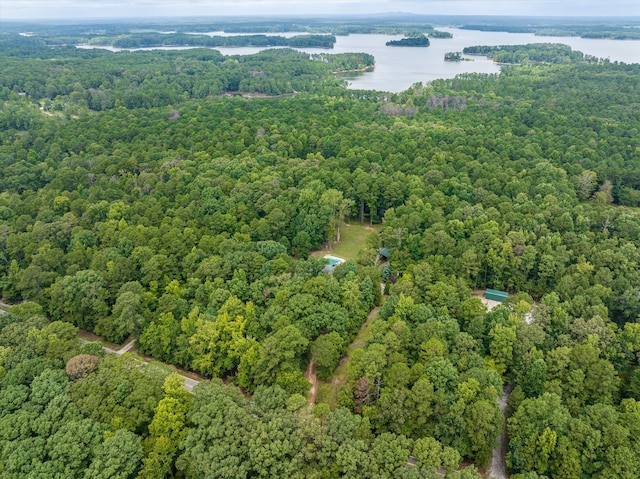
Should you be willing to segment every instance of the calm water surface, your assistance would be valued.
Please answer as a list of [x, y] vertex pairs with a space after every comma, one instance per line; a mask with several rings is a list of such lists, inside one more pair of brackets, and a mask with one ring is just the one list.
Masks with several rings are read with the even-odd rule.
[[515, 34], [503, 32], [485, 32], [452, 28], [438, 28], [453, 33], [452, 39], [430, 39], [430, 46], [426, 48], [396, 47], [386, 47], [385, 42], [393, 38], [401, 38], [387, 35], [352, 35], [348, 37], [339, 37], [334, 50], [338, 52], [349, 51], [365, 51], [374, 55], [376, 59], [375, 71], [347, 76], [351, 88], [372, 89], [397, 92], [404, 90], [416, 82], [425, 82], [440, 78], [452, 78], [458, 74], [467, 72], [488, 73], [497, 73], [501, 68], [485, 57], [475, 56], [466, 56], [474, 61], [444, 62], [444, 53], [449, 52], [462, 51], [464, 47], [476, 45], [509, 45], [535, 43], [561, 43], [569, 45], [573, 49], [602, 58], [629, 63], [640, 63], [640, 40], [626, 40], [584, 39], [577, 37], [543, 37], [530, 34]]
[[[561, 43], [569, 45], [575, 50], [602, 58], [628, 63], [640, 63], [640, 40], [583, 39], [578, 37], [543, 37], [530, 34], [517, 34], [501, 32], [486, 32], [439, 27], [438, 29], [453, 33], [453, 39], [430, 39], [431, 44], [428, 48], [396, 47], [386, 47], [385, 42], [403, 37], [398, 35], [354, 34], [347, 36], [338, 36], [333, 50], [313, 48], [299, 50], [310, 53], [331, 53], [364, 52], [374, 55], [376, 62], [374, 71], [346, 74], [342, 76], [349, 82], [349, 88], [398, 92], [406, 89], [416, 82], [425, 82], [441, 78], [452, 78], [459, 74], [468, 72], [487, 73], [497, 73], [501, 68], [485, 57], [477, 56], [467, 57], [474, 61], [444, 62], [444, 53], [460, 51], [466, 46], [481, 45], [508, 45], [534, 43]], [[225, 55], [243, 55], [256, 53], [264, 49], [255, 47], [237, 47], [235, 48], [215, 48]], [[164, 47], [161, 49], [186, 49], [192, 47]], [[291, 36], [299, 33], [289, 32], [275, 35]], [[220, 35], [222, 32], [210, 32], [209, 35]], [[107, 48], [113, 52], [121, 49]], [[154, 48], [138, 49], [147, 50]]]

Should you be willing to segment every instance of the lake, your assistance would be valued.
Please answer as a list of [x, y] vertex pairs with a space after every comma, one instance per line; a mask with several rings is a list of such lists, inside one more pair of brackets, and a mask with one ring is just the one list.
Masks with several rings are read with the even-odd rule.
[[480, 45], [507, 45], [537, 43], [564, 43], [576, 50], [602, 58], [629, 63], [640, 63], [640, 40], [626, 40], [584, 39], [577, 37], [542, 37], [531, 34], [515, 34], [503, 32], [485, 32], [452, 28], [437, 28], [454, 34], [452, 39], [430, 39], [430, 46], [426, 48], [398, 47], [385, 47], [386, 41], [402, 36], [378, 35], [351, 35], [347, 37], [339, 37], [334, 48], [335, 53], [350, 51], [364, 51], [373, 55], [376, 60], [376, 68], [371, 72], [352, 74], [346, 77], [352, 88], [371, 89], [398, 92], [406, 89], [416, 82], [425, 82], [440, 78], [451, 78], [461, 73], [473, 72], [482, 73], [497, 73], [501, 68], [485, 57], [475, 56], [464, 56], [474, 61], [444, 62], [445, 52], [462, 51], [465, 46]]
[[[299, 49], [304, 52], [313, 53], [325, 52], [330, 53], [365, 52], [373, 55], [377, 61], [373, 71], [353, 73], [343, 75], [352, 89], [369, 89], [396, 92], [405, 90], [416, 82], [426, 82], [440, 78], [452, 78], [459, 74], [468, 72], [487, 73], [496, 73], [500, 71], [500, 67], [485, 57], [477, 56], [468, 57], [474, 61], [444, 62], [445, 52], [461, 51], [465, 46], [482, 45], [508, 45], [534, 43], [561, 43], [569, 45], [575, 50], [602, 58], [628, 63], [640, 63], [640, 40], [585, 39], [577, 37], [555, 37], [499, 32], [486, 32], [438, 27], [439, 30], [448, 31], [454, 35], [451, 39], [430, 39], [431, 45], [426, 48], [398, 47], [388, 47], [384, 45], [389, 40], [402, 38], [402, 35], [356, 34], [336, 37], [337, 41], [332, 50], [313, 48]], [[235, 48], [215, 48], [225, 55], [241, 55], [257, 53], [265, 48], [255, 47], [237, 47]], [[191, 47], [165, 47], [161, 49], [183, 49]], [[276, 34], [289, 36], [294, 33]], [[107, 48], [113, 51], [120, 51], [115, 48]], [[212, 36], [221, 32], [210, 32]]]

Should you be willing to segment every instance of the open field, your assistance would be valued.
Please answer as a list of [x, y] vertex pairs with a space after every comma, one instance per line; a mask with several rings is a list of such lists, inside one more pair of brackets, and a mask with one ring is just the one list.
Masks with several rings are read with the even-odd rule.
[[367, 224], [360, 225], [355, 219], [350, 223], [344, 223], [341, 227], [341, 241], [338, 243], [332, 243], [330, 249], [325, 249], [317, 250], [312, 253], [315, 256], [321, 256], [325, 254], [329, 254], [346, 260], [351, 259], [357, 259], [358, 253], [372, 231], [379, 231], [382, 225], [378, 224], [371, 226]]

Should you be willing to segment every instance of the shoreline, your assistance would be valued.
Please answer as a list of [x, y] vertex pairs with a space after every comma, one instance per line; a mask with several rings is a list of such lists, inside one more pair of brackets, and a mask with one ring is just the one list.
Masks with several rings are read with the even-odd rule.
[[331, 73], [335, 75], [346, 73], [352, 73], [363, 72], [372, 71], [375, 69], [376, 65], [375, 63], [374, 65], [365, 67], [358, 69], [338, 70]]
[[[235, 48], [261, 48], [265, 49], [276, 48], [288, 48], [292, 49], [305, 48], [310, 48], [326, 50], [333, 50], [334, 47], [311, 46], [307, 47], [303, 47], [283, 45], [234, 45], [230, 46], [222, 45], [215, 46], [183, 44], [158, 44], [141, 46], [123, 47], [119, 47], [111, 45], [76, 44], [75, 47], [77, 48], [89, 50], [90, 49], [114, 49], [120, 51], [130, 51], [167, 48], [171, 49], [176, 48], [187, 49], [206, 48], [204, 49]], [[61, 45], [49, 45], [56, 47], [63, 46]]]

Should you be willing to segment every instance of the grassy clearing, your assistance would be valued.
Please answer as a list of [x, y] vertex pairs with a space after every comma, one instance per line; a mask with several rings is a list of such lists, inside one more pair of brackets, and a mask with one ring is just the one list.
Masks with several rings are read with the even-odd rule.
[[328, 380], [318, 379], [317, 384], [316, 403], [323, 402], [329, 404], [332, 410], [336, 409], [338, 405], [338, 392], [347, 384], [347, 374], [349, 359], [354, 350], [359, 348], [363, 348], [371, 333], [371, 325], [377, 316], [378, 308], [374, 308], [369, 315], [367, 319], [361, 327], [353, 342], [349, 345], [346, 356], [343, 357], [337, 367], [332, 378]]
[[184, 377], [200, 381], [207, 379], [203, 376], [195, 372], [186, 370], [180, 367], [167, 363], [165, 363], [150, 356], [145, 355], [141, 353], [135, 348], [127, 352], [139, 360], [149, 364], [162, 370], [168, 374], [175, 372]]
[[[338, 392], [342, 384], [334, 384], [331, 380], [329, 381], [318, 379], [317, 381], [316, 404], [322, 403], [326, 403], [330, 406], [331, 410], [335, 410], [338, 406]], [[345, 378], [345, 384], [346, 382], [346, 376]]]
[[134, 357], [140, 361], [146, 363], [146, 367], [148, 371], [156, 372], [162, 375], [168, 375], [177, 372], [175, 367], [171, 365], [168, 365], [159, 361], [149, 362], [142, 360], [140, 356], [134, 353]]
[[347, 356], [350, 356], [352, 352], [359, 348], [363, 348], [369, 338], [371, 333], [370, 329], [372, 324], [374, 320], [377, 316], [378, 308], [374, 308], [370, 313], [366, 321], [364, 322], [354, 340], [349, 346]]
[[344, 223], [341, 227], [341, 242], [331, 244], [331, 249], [327, 250], [318, 250], [313, 253], [314, 256], [320, 256], [328, 254], [345, 259], [356, 259], [361, 248], [372, 231], [379, 231], [381, 225], [373, 225], [372, 227], [367, 224], [361, 225], [356, 220], [349, 223]]

